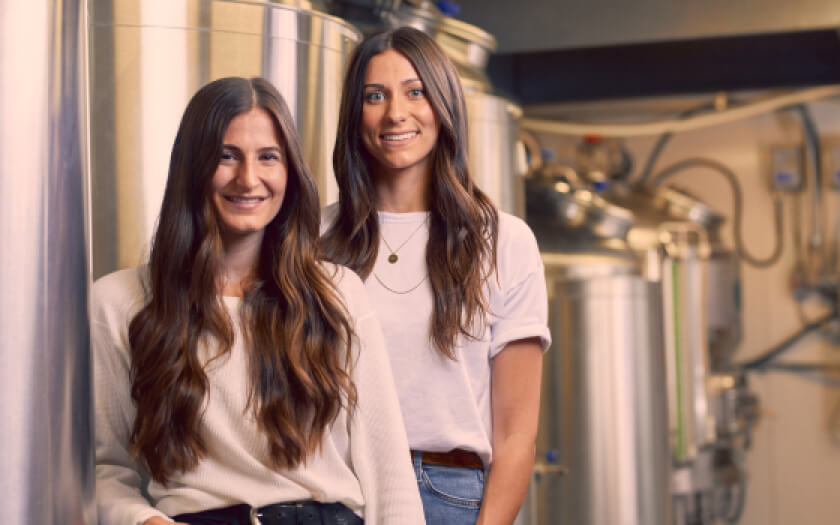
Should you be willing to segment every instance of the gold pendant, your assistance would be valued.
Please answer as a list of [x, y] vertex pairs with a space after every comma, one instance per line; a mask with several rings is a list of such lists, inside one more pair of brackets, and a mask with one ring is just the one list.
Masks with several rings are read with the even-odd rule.
[[392, 253], [388, 258], [388, 262], [392, 264], [397, 262], [398, 260], [398, 256], [394, 253]]

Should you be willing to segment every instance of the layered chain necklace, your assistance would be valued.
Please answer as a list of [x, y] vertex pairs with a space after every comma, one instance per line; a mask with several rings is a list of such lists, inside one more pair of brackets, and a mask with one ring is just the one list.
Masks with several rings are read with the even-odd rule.
[[394, 264], [399, 260], [397, 253], [400, 249], [404, 247], [413, 237], [428, 221], [428, 217], [422, 222], [421, 222], [415, 230], [395, 249], [392, 248], [383, 235], [379, 234], [382, 240], [390, 252], [390, 254], [387, 259], [389, 263]]
[[[390, 253], [386, 260], [391, 264], [394, 264], [398, 262], [399, 258], [397, 252], [405, 246], [414, 236], [428, 221], [428, 215], [425, 220], [419, 224], [417, 228], [394, 250], [384, 237], [380, 232], [380, 237]], [[415, 285], [405, 290], [397, 290], [387, 285], [375, 271], [373, 273], [374, 277], [381, 286], [390, 292], [400, 295], [407, 294], [415, 290], [423, 284], [428, 277], [428, 273]]]

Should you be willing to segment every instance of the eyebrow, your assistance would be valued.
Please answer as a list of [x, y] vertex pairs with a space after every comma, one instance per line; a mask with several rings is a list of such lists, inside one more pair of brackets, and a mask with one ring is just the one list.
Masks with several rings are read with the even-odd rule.
[[[283, 149], [278, 146], [266, 146], [259, 148], [259, 151], [271, 150], [275, 150], [282, 153]], [[232, 149], [232, 150], [241, 151], [241, 148], [233, 144], [223, 144], [223, 148]]]
[[[400, 84], [403, 85], [412, 84], [410, 83], [418, 82], [423, 83], [419, 78], [410, 78], [402, 81]], [[365, 84], [362, 88], [375, 88], [384, 89], [385, 86], [382, 84], [372, 83], [370, 84]]]

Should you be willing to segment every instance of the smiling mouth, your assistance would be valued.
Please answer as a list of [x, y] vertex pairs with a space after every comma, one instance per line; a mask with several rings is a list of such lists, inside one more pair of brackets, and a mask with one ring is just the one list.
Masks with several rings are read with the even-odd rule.
[[257, 197], [235, 196], [224, 196], [225, 199], [231, 202], [241, 204], [251, 204], [261, 202], [267, 199], [265, 197], [261, 197], [255, 196]]
[[397, 142], [406, 140], [416, 136], [420, 133], [416, 131], [408, 131], [410, 132], [396, 133], [387, 133], [380, 135], [383, 140], [389, 142]]

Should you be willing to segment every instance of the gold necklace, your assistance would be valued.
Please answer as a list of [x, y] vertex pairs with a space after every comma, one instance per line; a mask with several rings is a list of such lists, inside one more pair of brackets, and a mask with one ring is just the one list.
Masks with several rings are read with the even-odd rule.
[[[380, 236], [390, 253], [387, 259], [389, 263], [394, 264], [399, 260], [397, 253], [401, 248], [405, 246], [408, 241], [422, 228], [422, 226], [428, 222], [428, 215], [413, 232], [395, 249], [393, 249], [382, 234], [380, 232]], [[408, 293], [407, 291], [402, 293]], [[417, 287], [415, 286], [412, 290]]]
[[423, 279], [415, 285], [408, 289], [403, 291], [393, 289], [383, 282], [381, 278], [374, 271], [373, 273], [374, 277], [381, 286], [392, 293], [402, 295], [407, 294], [413, 291], [426, 281], [428, 274], [424, 275]]

